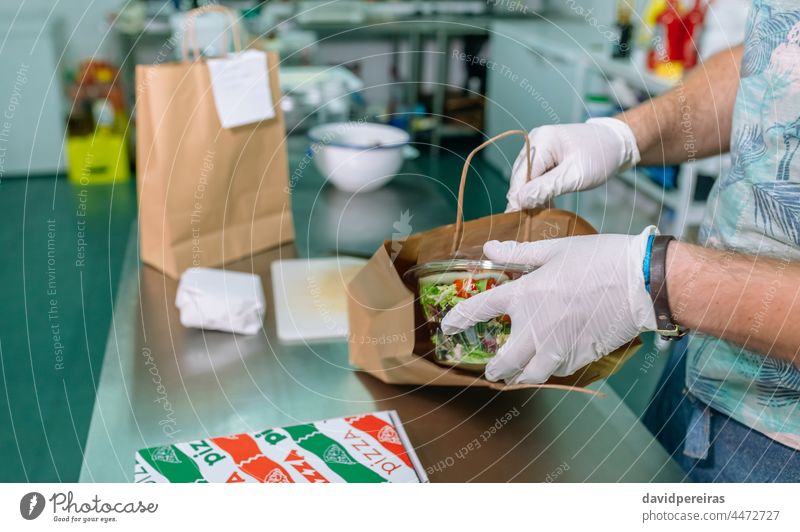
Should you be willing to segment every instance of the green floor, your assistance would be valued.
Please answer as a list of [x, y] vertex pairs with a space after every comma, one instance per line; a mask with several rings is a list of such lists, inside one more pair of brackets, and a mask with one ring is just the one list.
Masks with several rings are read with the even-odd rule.
[[[6, 242], [5, 258], [0, 262], [0, 284], [3, 288], [0, 327], [0, 448], [4, 461], [0, 471], [0, 481], [77, 481], [89, 425], [126, 243], [135, 214], [135, 186], [73, 187], [63, 177], [0, 180], [0, 242]], [[505, 184], [501, 176], [478, 160], [467, 195], [465, 216], [472, 218], [504, 209]], [[452, 212], [455, 217], [455, 196], [463, 158], [447, 153], [437, 160], [423, 156], [403, 170], [422, 175], [439, 175], [451, 193]], [[63, 360], [56, 359], [59, 348], [63, 353]], [[52, 320], [49, 311], [57, 310]]]
[[[135, 212], [135, 191], [133, 186], [75, 188], [62, 178], [3, 179], [0, 183], [0, 241], [6, 242], [4, 259], [0, 262], [0, 284], [3, 288], [0, 315], [0, 451], [3, 457], [0, 481], [77, 481], [89, 425], [125, 247]], [[469, 219], [504, 210], [507, 182], [487, 165], [477, 160], [466, 194], [465, 216]], [[637, 415], [644, 409], [660, 372], [659, 360], [651, 367], [637, 357], [611, 383]], [[462, 157], [446, 153], [438, 160], [424, 155], [403, 170], [422, 176], [435, 176], [450, 192], [445, 194], [453, 217]], [[647, 345], [643, 352], [653, 352]]]
[[95, 395], [96, 381], [102, 361], [123, 254], [135, 212], [135, 193], [133, 186], [74, 188], [63, 178], [32, 178], [27, 179], [4, 179], [0, 184], [0, 241], [5, 242], [0, 274], [3, 297], [0, 324], [0, 451], [4, 459], [0, 471], [0, 481], [76, 481], [80, 472], [82, 449], [86, 439]]

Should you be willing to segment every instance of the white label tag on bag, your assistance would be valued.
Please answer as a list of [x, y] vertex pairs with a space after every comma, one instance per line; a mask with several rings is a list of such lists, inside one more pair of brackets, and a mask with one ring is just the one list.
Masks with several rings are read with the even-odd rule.
[[213, 95], [217, 111], [222, 127], [231, 128], [273, 118], [275, 114], [273, 101], [269, 84], [267, 56], [263, 51], [248, 50], [237, 54], [231, 54], [223, 58], [208, 59], [207, 63], [210, 73]]

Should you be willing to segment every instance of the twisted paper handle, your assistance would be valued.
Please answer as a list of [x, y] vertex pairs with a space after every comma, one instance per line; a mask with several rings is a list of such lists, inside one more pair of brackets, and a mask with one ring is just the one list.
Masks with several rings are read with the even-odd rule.
[[[531, 149], [530, 140], [527, 133], [521, 130], [510, 130], [489, 139], [481, 144], [469, 153], [466, 159], [463, 167], [460, 181], [457, 205], [457, 214], [451, 250], [451, 256], [455, 256], [460, 246], [463, 235], [463, 202], [467, 175], [472, 160], [476, 154], [484, 148], [503, 138], [513, 135], [522, 135], [525, 141], [525, 145], [527, 156], [527, 169], [526, 182], [532, 178], [532, 162], [534, 155]], [[532, 213], [528, 212], [523, 227], [523, 240], [528, 241], [530, 236], [531, 214]]]
[[[230, 23], [225, 32], [226, 42], [229, 29], [232, 34], [233, 43], [236, 53], [241, 52], [241, 29], [237, 18], [233, 11], [223, 6], [211, 4], [191, 10], [187, 14], [185, 20], [185, 26], [181, 41], [182, 57], [183, 61], [188, 61], [188, 50], [187, 34], [192, 44], [192, 50], [195, 60], [201, 58], [200, 53], [195, 25], [196, 17], [205, 13], [212, 12], [217, 12], [225, 14], [229, 18]], [[227, 55], [227, 48], [224, 53]]]

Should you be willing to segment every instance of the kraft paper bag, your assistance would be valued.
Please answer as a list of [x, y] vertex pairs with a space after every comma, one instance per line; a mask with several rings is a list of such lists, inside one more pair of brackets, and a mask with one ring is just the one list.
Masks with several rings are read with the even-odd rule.
[[480, 258], [482, 244], [489, 240], [508, 240], [529, 241], [597, 233], [590, 224], [575, 214], [557, 209], [539, 209], [495, 215], [461, 223], [465, 175], [474, 151], [466, 161], [459, 197], [458, 223], [410, 236], [399, 247], [397, 242], [386, 241], [348, 285], [349, 363], [386, 383], [397, 384], [456, 386], [481, 386], [501, 390], [528, 388], [557, 388], [598, 394], [584, 388], [591, 383], [612, 375], [637, 352], [641, 345], [639, 338], [567, 377], [554, 377], [542, 385], [509, 385], [491, 382], [476, 373], [439, 365], [431, 360], [433, 350], [426, 321], [416, 300], [416, 287], [407, 285], [402, 277], [410, 267], [426, 262], [454, 257]]
[[[227, 129], [222, 127], [215, 104], [208, 65], [197, 49], [193, 23], [196, 15], [206, 11], [223, 11], [230, 15], [235, 50], [240, 51], [239, 28], [231, 12], [219, 6], [211, 6], [188, 13], [183, 38], [183, 62], [136, 66], [137, 162], [141, 259], [174, 278], [190, 267], [214, 267], [281, 244], [293, 238], [288, 182], [288, 165], [278, 76], [279, 58], [274, 52], [266, 55], [274, 118]], [[194, 40], [194, 60], [188, 60], [188, 40]]]

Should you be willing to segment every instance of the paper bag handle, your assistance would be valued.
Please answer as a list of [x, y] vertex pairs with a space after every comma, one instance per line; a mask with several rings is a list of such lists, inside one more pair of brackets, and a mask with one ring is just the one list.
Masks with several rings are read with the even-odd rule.
[[[188, 54], [187, 33], [191, 41], [195, 61], [201, 57], [197, 37], [195, 26], [196, 16], [211, 12], [217, 12], [225, 14], [230, 19], [230, 24], [226, 29], [224, 35], [227, 37], [229, 29], [232, 34], [233, 45], [236, 52], [241, 52], [241, 29], [237, 17], [231, 9], [220, 5], [211, 4], [188, 11], [184, 22], [185, 26], [181, 41], [182, 58], [184, 62], [188, 61]], [[227, 56], [227, 41], [225, 53]]]
[[[498, 140], [513, 135], [522, 135], [525, 140], [525, 147], [527, 155], [527, 169], [526, 182], [531, 180], [532, 176], [532, 162], [534, 155], [531, 149], [530, 140], [527, 132], [520, 130], [510, 130], [489, 139], [481, 144], [470, 152], [466, 159], [463, 167], [460, 181], [457, 205], [457, 213], [451, 251], [451, 257], [454, 257], [460, 245], [463, 234], [463, 204], [466, 180], [471, 161], [478, 152], [487, 146], [492, 144]], [[530, 235], [531, 216], [528, 212], [523, 227], [523, 240], [528, 242]]]

